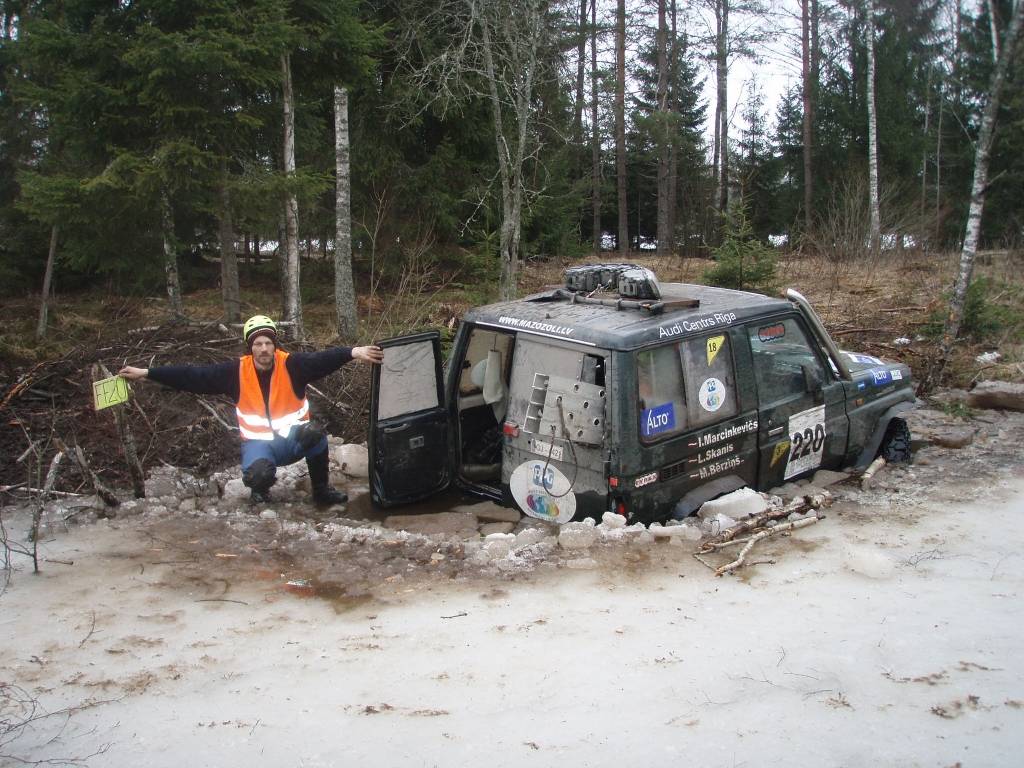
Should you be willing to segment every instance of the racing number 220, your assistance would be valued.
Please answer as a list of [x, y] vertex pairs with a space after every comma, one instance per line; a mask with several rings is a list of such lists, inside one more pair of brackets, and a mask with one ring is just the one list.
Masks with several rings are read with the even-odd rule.
[[801, 431], [795, 432], [791, 435], [792, 449], [789, 460], [793, 462], [812, 453], [818, 453], [821, 451], [826, 434], [823, 424], [819, 423], [812, 428], [808, 427]]

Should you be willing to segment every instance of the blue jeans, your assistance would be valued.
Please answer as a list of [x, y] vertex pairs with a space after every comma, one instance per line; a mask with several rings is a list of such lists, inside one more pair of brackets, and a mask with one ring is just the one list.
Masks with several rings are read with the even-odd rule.
[[272, 440], [243, 440], [241, 444], [241, 467], [244, 473], [256, 460], [265, 459], [271, 462], [275, 467], [289, 465], [298, 461], [303, 458], [317, 456], [327, 449], [327, 439], [323, 437], [309, 449], [305, 450], [293, 437], [298, 427], [293, 427], [287, 438], [276, 434]]

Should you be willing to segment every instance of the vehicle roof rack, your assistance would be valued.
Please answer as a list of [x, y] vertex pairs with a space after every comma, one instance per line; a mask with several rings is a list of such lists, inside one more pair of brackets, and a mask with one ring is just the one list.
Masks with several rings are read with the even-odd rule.
[[[565, 298], [574, 303], [592, 304], [613, 307], [618, 310], [634, 309], [658, 315], [668, 309], [696, 308], [700, 300], [689, 298], [663, 298], [661, 289], [654, 271], [635, 264], [621, 263], [610, 263], [578, 266], [565, 269], [565, 287], [553, 291], [543, 298]], [[618, 298], [594, 296], [596, 292], [613, 292], [618, 293]]]

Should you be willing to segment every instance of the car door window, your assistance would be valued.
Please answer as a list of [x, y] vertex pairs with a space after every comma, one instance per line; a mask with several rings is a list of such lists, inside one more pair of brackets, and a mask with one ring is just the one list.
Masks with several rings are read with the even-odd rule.
[[795, 318], [790, 317], [762, 324], [750, 325], [749, 330], [751, 349], [761, 405], [779, 403], [795, 397], [803, 396], [807, 390], [807, 374], [816, 375], [820, 381], [826, 381], [826, 371], [808, 341], [805, 333]]
[[723, 333], [686, 340], [681, 343], [638, 352], [636, 356], [641, 440], [650, 442], [732, 417], [738, 412], [733, 361], [728, 336]]
[[636, 354], [638, 382], [641, 439], [645, 442], [652, 442], [681, 432], [686, 428], [687, 420], [686, 404], [682, 381], [681, 364], [677, 344], [641, 351]]
[[690, 428], [698, 428], [730, 418], [738, 412], [737, 397], [732, 356], [728, 336], [723, 333], [684, 341], [681, 347], [685, 376], [687, 403]]
[[434, 408], [439, 405], [435, 368], [434, 343], [430, 340], [385, 348], [381, 370], [377, 419], [381, 420]]

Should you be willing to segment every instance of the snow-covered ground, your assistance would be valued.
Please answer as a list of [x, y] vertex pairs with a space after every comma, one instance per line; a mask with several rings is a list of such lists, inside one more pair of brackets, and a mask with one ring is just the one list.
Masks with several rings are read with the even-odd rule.
[[[256, 534], [272, 521], [256, 522], [246, 537], [173, 513], [94, 523], [51, 534], [43, 544], [43, 573], [33, 576], [22, 557], [0, 602], [0, 681], [6, 686], [0, 724], [0, 764], [50, 760], [97, 766], [734, 766], [1018, 766], [1024, 742], [1024, 600], [1024, 474], [1019, 455], [1019, 418], [981, 423], [975, 444], [960, 450], [925, 449], [912, 468], [893, 470], [870, 492], [847, 483], [821, 523], [758, 546], [750, 556], [774, 561], [719, 578], [692, 557], [693, 542], [627, 541], [596, 544], [589, 569], [577, 570], [555, 552], [532, 568], [444, 570], [445, 558], [418, 557], [415, 577], [388, 576], [358, 589], [307, 589], [286, 583], [313, 559], [320, 574], [361, 567], [358, 541], [337, 552], [312, 540], [307, 550]], [[13, 706], [18, 696], [36, 704], [36, 721], [12, 730], [28, 713]], [[275, 558], [245, 558], [247, 547], [267, 553], [277, 546]], [[26, 521], [7, 516], [11, 532]]]

